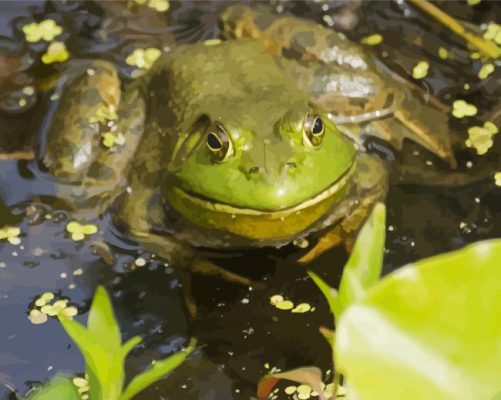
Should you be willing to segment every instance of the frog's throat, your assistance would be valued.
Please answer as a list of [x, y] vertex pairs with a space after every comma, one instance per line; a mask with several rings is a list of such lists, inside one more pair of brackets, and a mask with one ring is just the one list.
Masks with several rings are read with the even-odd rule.
[[290, 208], [274, 211], [264, 211], [246, 208], [242, 208], [210, 201], [186, 192], [178, 187], [172, 185], [167, 192], [167, 200], [174, 209], [196, 225], [228, 232], [251, 240], [280, 241], [292, 239], [297, 234], [306, 230], [325, 215], [338, 201], [344, 197], [352, 177], [356, 169], [356, 165], [354, 162], [349, 169], [336, 181], [326, 189], [312, 198]]

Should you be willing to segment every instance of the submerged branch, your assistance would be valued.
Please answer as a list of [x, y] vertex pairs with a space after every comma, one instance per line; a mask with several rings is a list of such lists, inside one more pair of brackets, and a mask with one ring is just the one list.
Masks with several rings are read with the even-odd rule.
[[426, 0], [408, 0], [413, 4], [431, 16], [439, 22], [461, 37], [470, 44], [474, 46], [485, 55], [496, 60], [501, 54], [501, 49], [496, 45], [473, 33], [468, 31], [462, 24], [447, 14], [431, 3]]

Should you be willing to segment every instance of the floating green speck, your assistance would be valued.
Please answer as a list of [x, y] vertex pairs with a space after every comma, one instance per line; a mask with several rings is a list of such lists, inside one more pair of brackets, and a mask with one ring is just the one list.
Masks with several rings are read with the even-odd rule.
[[482, 155], [486, 154], [488, 150], [493, 146], [493, 142], [492, 136], [498, 133], [498, 129], [491, 121], [486, 121], [483, 126], [475, 126], [468, 128], [468, 134], [469, 136], [465, 143], [469, 147], [475, 149], [478, 155]]
[[365, 37], [363, 38], [362, 39], [361, 43], [367, 45], [373, 46], [382, 43], [383, 39], [383, 36], [377, 33]]
[[66, 61], [69, 57], [69, 53], [66, 48], [66, 46], [64, 42], [55, 41], [50, 44], [45, 54], [43, 54], [41, 59], [44, 64], [50, 64], [58, 62], [62, 62]]
[[467, 102], [463, 100], [458, 100], [454, 101], [453, 106], [452, 115], [457, 118], [462, 118], [466, 116], [473, 116], [477, 114], [478, 110], [476, 106]]
[[494, 72], [495, 68], [494, 64], [490, 63], [486, 64], [484, 64], [481, 68], [478, 74], [478, 77], [481, 79], [485, 79], [491, 74]]
[[440, 58], [445, 60], [446, 58], [447, 60], [448, 56], [449, 53], [447, 49], [443, 47], [440, 47], [438, 51], [438, 54]]
[[429, 63], [426, 61], [420, 61], [414, 66], [413, 70], [412, 75], [414, 79], [422, 79], [427, 76], [429, 68]]

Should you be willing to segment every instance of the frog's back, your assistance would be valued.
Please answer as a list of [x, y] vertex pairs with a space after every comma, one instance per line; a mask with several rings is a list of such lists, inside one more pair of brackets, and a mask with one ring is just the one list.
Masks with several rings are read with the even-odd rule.
[[[292, 80], [282, 69], [278, 60], [267, 52], [262, 43], [249, 39], [224, 41], [216, 45], [207, 46], [202, 43], [181, 46], [169, 53], [163, 55], [151, 72], [149, 79], [150, 92], [155, 90], [155, 95], [150, 102], [152, 106], [161, 109], [169, 108], [171, 121], [168, 121], [169, 125], [190, 124], [204, 112], [211, 120], [221, 119], [228, 120], [235, 116], [249, 115], [248, 106], [251, 102], [253, 108], [260, 107], [260, 125], [264, 124], [274, 104], [279, 104], [299, 102], [304, 104], [308, 96], [297, 88]], [[151, 109], [153, 113], [159, 110]]]

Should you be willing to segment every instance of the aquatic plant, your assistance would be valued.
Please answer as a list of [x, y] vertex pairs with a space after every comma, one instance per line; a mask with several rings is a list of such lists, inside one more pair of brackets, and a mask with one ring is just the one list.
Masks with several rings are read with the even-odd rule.
[[[385, 230], [385, 207], [378, 204], [361, 231], [343, 274], [338, 292], [313, 273], [308, 273], [326, 298], [336, 323], [336, 333], [322, 329], [333, 351], [333, 363], [336, 368], [332, 393], [336, 393], [341, 374], [345, 377], [346, 399], [410, 399], [427, 398], [450, 400], [460, 398], [491, 400], [496, 394], [501, 395], [499, 372], [501, 368], [501, 323], [495, 311], [501, 309], [501, 297], [499, 293], [501, 270], [498, 266], [501, 255], [501, 240], [489, 240], [475, 243], [459, 250], [422, 260], [401, 268], [379, 281], [383, 257]], [[322, 393], [323, 384], [320, 369], [313, 367], [303, 367], [295, 370], [267, 376], [261, 380], [258, 390], [259, 397], [267, 396], [279, 378], [309, 384], [325, 399], [330, 393]]]
[[183, 362], [187, 355], [194, 350], [195, 343], [193, 339], [186, 349], [161, 360], [154, 362], [151, 367], [133, 378], [125, 388], [125, 361], [127, 354], [142, 340], [138, 335], [122, 344], [120, 329], [114, 314], [109, 296], [103, 287], [98, 287], [92, 303], [86, 327], [73, 320], [61, 315], [59, 319], [64, 329], [77, 345], [85, 361], [85, 379], [64, 374], [59, 374], [52, 378], [48, 383], [28, 394], [28, 400], [51, 400], [55, 399], [78, 400], [82, 399], [101, 400], [130, 400], [141, 391], [162, 378]]

